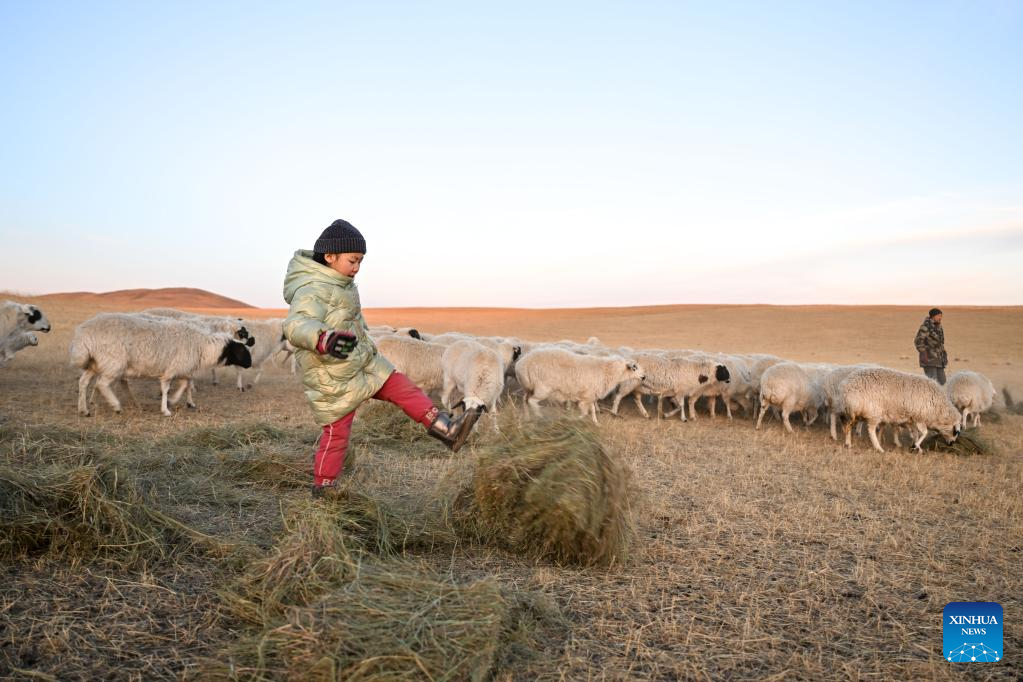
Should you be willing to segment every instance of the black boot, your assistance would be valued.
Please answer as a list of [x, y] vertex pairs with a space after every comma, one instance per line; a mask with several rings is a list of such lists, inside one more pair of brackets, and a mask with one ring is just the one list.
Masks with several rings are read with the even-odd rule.
[[455, 453], [461, 448], [484, 409], [483, 405], [474, 409], [468, 410], [455, 417], [441, 411], [426, 432], [430, 435], [444, 443]]

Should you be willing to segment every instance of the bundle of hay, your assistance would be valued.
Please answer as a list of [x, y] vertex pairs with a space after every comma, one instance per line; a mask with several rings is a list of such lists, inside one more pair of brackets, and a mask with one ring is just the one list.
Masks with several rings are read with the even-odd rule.
[[587, 423], [569, 418], [542, 422], [529, 422], [506, 430], [496, 442], [481, 448], [474, 472], [461, 472], [463, 480], [447, 498], [448, 518], [464, 531], [486, 541], [496, 541], [516, 551], [568, 563], [610, 565], [624, 560], [634, 532], [630, 506], [631, 485], [629, 470], [605, 449], [595, 429]]
[[267, 630], [258, 645], [256, 671], [259, 678], [308, 680], [443, 679], [487, 680], [502, 649], [503, 631], [510, 611], [496, 585], [487, 580], [463, 586], [404, 562], [361, 564], [358, 576], [342, 588], [328, 593], [307, 607], [288, 610], [287, 622]]
[[977, 428], [963, 429], [955, 442], [951, 446], [946, 443], [944, 437], [939, 434], [933, 433], [927, 436], [921, 444], [921, 449], [931, 451], [962, 455], [982, 455], [993, 454], [994, 448], [991, 442], [981, 437]]

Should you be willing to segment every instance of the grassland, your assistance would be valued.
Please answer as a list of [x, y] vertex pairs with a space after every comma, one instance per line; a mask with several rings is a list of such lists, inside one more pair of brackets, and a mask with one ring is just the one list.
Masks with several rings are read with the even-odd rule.
[[[139, 402], [117, 417], [102, 405], [91, 419], [75, 414], [76, 374], [65, 362], [72, 327], [100, 308], [66, 301], [46, 306], [55, 330], [0, 371], [0, 571], [0, 675], [16, 679], [288, 679], [614, 679], [1018, 679], [1023, 676], [1023, 553], [1023, 417], [1004, 412], [981, 427], [995, 452], [972, 457], [838, 448], [819, 426], [787, 436], [775, 421], [757, 433], [749, 419], [645, 422], [626, 403], [624, 419], [601, 415], [604, 445], [631, 468], [638, 493], [632, 506], [638, 535], [626, 562], [608, 569], [562, 566], [466, 539], [445, 524], [439, 502], [444, 483], [474, 454], [471, 448], [454, 459], [388, 410], [374, 409], [357, 420], [344, 497], [326, 504], [312, 505], [305, 487], [316, 436], [296, 378], [278, 368], [243, 395], [231, 384], [199, 384], [198, 408], [160, 417], [156, 383], [135, 382]], [[611, 344], [769, 352], [800, 360], [869, 361], [913, 370], [912, 339], [922, 313], [904, 308], [795, 308], [694, 306], [590, 311], [369, 310], [370, 323], [410, 324], [432, 331], [451, 329], [543, 339], [598, 337]], [[1023, 310], [966, 308], [946, 310], [946, 334], [953, 365], [978, 369], [1023, 399]], [[941, 659], [941, 610], [950, 601], [998, 601], [1005, 609], [1005, 658], [998, 664], [952, 665]], [[509, 405], [501, 419], [516, 420], [520, 410]]]

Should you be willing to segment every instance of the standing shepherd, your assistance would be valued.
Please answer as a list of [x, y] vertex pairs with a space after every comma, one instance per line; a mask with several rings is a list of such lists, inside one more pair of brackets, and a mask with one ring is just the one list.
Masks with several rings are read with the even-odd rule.
[[943, 385], [946, 381], [945, 369], [947, 365], [947, 353], [944, 346], [944, 332], [941, 324], [943, 313], [939, 308], [932, 308], [918, 330], [915, 339], [915, 346], [919, 354], [919, 361], [925, 375]]

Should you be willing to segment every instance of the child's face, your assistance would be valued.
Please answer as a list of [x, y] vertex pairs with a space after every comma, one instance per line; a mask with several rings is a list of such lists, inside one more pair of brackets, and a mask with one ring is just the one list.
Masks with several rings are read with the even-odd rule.
[[360, 253], [340, 253], [338, 254], [325, 254], [324, 258], [328, 265], [330, 267], [341, 274], [350, 277], [354, 277], [359, 271], [364, 254]]

